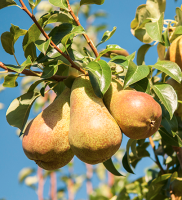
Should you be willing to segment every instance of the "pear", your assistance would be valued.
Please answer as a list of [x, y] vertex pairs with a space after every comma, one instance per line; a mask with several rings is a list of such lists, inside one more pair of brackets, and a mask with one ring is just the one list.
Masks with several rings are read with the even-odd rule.
[[166, 58], [164, 59], [169, 60], [178, 64], [181, 69], [182, 69], [182, 35], [178, 37], [171, 43], [171, 44], [167, 52], [166, 57]]
[[[172, 79], [168, 79], [167, 82], [169, 84], [173, 87], [177, 94], [178, 98], [178, 100], [182, 101], [182, 84], [180, 83], [179, 83], [173, 79], [171, 78]], [[176, 112], [175, 110], [175, 115], [179, 116], [182, 120], [182, 103], [178, 103], [178, 106]]]
[[143, 139], [149, 137], [155, 133], [158, 129], [160, 125], [162, 117], [162, 110], [159, 104], [149, 95], [145, 93], [132, 90], [123, 90], [121, 84], [117, 81], [113, 81], [110, 87], [104, 96], [104, 102], [106, 106], [120, 127], [123, 133], [130, 138], [135, 139]]
[[76, 156], [81, 160], [86, 163], [91, 164], [95, 164], [103, 162], [109, 159], [119, 148], [121, 144], [122, 138], [122, 134], [119, 127], [114, 119], [110, 114], [104, 104], [102, 99], [96, 96], [93, 89], [89, 79], [85, 77], [77, 77], [73, 83], [71, 91], [70, 104], [70, 120], [69, 137], [69, 141], [71, 148]]
[[60, 168], [64, 166], [70, 162], [74, 155], [71, 149], [69, 144], [68, 137], [70, 117], [70, 108], [69, 103], [71, 90], [67, 87], [57, 98], [57, 99], [44, 110], [36, 117], [29, 123], [25, 131], [22, 142], [23, 149], [26, 155], [29, 159], [33, 160], [42, 168], [48, 170], [54, 170]]

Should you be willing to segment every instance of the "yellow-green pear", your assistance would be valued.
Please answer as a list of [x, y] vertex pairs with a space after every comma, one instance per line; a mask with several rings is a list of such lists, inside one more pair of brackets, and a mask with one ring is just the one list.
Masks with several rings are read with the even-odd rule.
[[22, 142], [23, 149], [26, 155], [29, 159], [33, 160], [42, 168], [48, 170], [54, 170], [60, 168], [64, 166], [70, 162], [74, 155], [71, 149], [69, 144], [68, 137], [70, 118], [70, 96], [71, 90], [67, 87], [57, 98], [57, 99], [44, 110], [36, 117], [29, 123], [25, 131]]
[[109, 159], [119, 148], [121, 144], [122, 138], [122, 134], [119, 127], [114, 119], [108, 111], [104, 104], [102, 99], [96, 96], [93, 89], [89, 79], [85, 77], [77, 77], [73, 83], [71, 91], [70, 106], [70, 119], [69, 138], [69, 142], [72, 149], [75, 155], [81, 160], [86, 163], [91, 164], [95, 164], [103, 162]]
[[104, 96], [104, 102], [106, 106], [120, 127], [123, 133], [130, 138], [135, 139], [143, 139], [149, 137], [155, 133], [158, 129], [160, 125], [162, 117], [162, 110], [159, 104], [149, 95], [145, 93], [132, 90], [123, 90], [122, 85], [116, 80], [112, 82], [110, 87]]

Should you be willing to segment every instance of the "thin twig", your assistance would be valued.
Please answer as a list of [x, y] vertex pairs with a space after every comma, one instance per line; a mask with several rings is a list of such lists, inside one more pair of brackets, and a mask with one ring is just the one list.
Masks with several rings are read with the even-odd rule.
[[38, 178], [38, 189], [37, 193], [38, 197], [38, 200], [43, 200], [43, 196], [44, 182], [43, 173], [42, 175], [43, 169], [38, 166], [37, 174]]
[[155, 151], [155, 145], [153, 140], [152, 137], [149, 137], [149, 140], [151, 145], [154, 152], [155, 157], [156, 161], [155, 162], [158, 166], [160, 169], [163, 175], [164, 173], [165, 175], [165, 172], [160, 163], [157, 155]]
[[[38, 22], [33, 14], [28, 10], [23, 1], [24, 0], [19, 0], [20, 3], [22, 7], [20, 8], [23, 10], [28, 14], [33, 21], [44, 36], [47, 40], [50, 39], [46, 32], [44, 31]], [[59, 49], [53, 41], [51, 40], [50, 44], [52, 45], [54, 49], [55, 49], [62, 55], [71, 63], [72, 67], [76, 69], [84, 74], [86, 74], [85, 70], [84, 70], [76, 65], [69, 56]]]
[[[42, 75], [42, 72], [34, 71], [32, 71], [25, 69], [20, 73], [25, 75], [28, 76], [38, 76], [38, 77]], [[55, 75], [51, 77], [51, 79], [55, 79], [54, 80], [59, 82], [62, 81], [68, 77], [66, 76], [61, 76]], [[13, 72], [17, 73], [16, 71], [9, 69], [1, 62], [0, 63], [0, 68], [4, 69], [6, 73], [7, 72]]]
[[[85, 38], [88, 44], [94, 53], [97, 58], [99, 55], [99, 54], [91, 39], [89, 38], [87, 34], [83, 34], [83, 35]], [[78, 16], [77, 18], [73, 11], [70, 5], [69, 0], [67, 0], [67, 3], [69, 11], [75, 21], [78, 26], [82, 26], [81, 25], [79, 21]]]
[[93, 187], [92, 184], [91, 179], [93, 175], [93, 166], [89, 164], [85, 164], [86, 166], [87, 171], [86, 174], [86, 179], [87, 177], [86, 182], [87, 194], [90, 195], [91, 195], [93, 191]]
[[50, 181], [51, 185], [50, 192], [51, 200], [57, 200], [57, 188], [56, 173], [55, 172], [51, 172], [50, 177]]

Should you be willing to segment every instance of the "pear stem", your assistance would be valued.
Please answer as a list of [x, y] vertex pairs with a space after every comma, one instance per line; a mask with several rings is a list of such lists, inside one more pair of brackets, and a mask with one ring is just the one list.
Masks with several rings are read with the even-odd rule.
[[160, 163], [157, 155], [155, 151], [156, 149], [155, 148], [155, 144], [152, 138], [153, 137], [149, 137], [150, 144], [153, 150], [155, 157], [156, 161], [155, 162], [158, 166], [160, 169], [163, 175], [164, 173], [165, 175], [165, 172]]

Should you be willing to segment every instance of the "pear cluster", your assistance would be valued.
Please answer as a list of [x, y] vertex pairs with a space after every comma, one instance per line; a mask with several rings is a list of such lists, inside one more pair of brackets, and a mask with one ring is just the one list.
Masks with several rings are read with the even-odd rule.
[[116, 153], [120, 146], [122, 141], [122, 132], [129, 137], [135, 139], [141, 139], [149, 137], [157, 131], [160, 125], [162, 116], [162, 111], [160, 105], [148, 94], [131, 90], [123, 90], [122, 85], [119, 81], [113, 81], [110, 87], [104, 96], [103, 100], [95, 95], [93, 88], [88, 77], [77, 77], [73, 83], [71, 90], [67, 87], [56, 100], [51, 104], [29, 123], [25, 131], [22, 142], [23, 150], [28, 158], [35, 161], [41, 168], [48, 170], [54, 170], [62, 167], [69, 163], [75, 155], [84, 162], [90, 164], [95, 164], [103, 162], [109, 159]]

